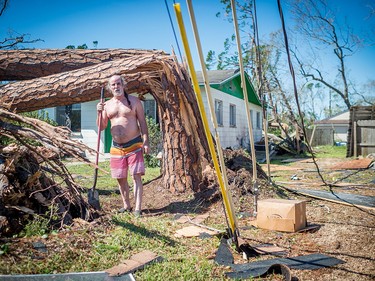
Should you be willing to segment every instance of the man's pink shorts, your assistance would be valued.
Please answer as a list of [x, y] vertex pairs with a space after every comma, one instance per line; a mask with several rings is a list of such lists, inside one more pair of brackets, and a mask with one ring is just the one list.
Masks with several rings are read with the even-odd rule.
[[143, 154], [143, 149], [139, 148], [134, 151], [124, 153], [124, 149], [116, 147], [111, 147], [110, 154], [111, 154], [110, 163], [111, 173], [112, 177], [117, 179], [122, 178], [127, 178], [129, 169], [130, 174], [133, 175], [139, 174], [144, 175], [145, 173], [145, 168]]

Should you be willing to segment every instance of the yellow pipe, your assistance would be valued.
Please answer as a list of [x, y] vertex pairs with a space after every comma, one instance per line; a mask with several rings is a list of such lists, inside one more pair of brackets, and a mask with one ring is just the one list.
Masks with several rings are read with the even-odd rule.
[[[191, 0], [187, 0], [187, 4], [194, 35], [195, 41], [199, 56], [205, 88], [207, 96], [211, 120], [213, 124], [215, 134], [216, 148], [219, 158], [220, 165], [224, 183], [224, 188], [227, 195], [231, 210], [234, 210], [232, 198], [228, 189], [228, 182], [226, 168], [221, 144], [219, 134], [217, 130], [218, 126], [216, 116], [214, 110], [213, 101], [211, 92], [207, 73], [206, 68], [204, 61], [203, 53], [200, 41], [198, 30], [196, 23], [194, 11]], [[233, 219], [237, 228], [237, 224], [235, 216], [234, 215]], [[233, 211], [230, 212], [233, 214]]]
[[208, 122], [206, 116], [204, 106], [201, 95], [193, 63], [184, 25], [182, 17], [180, 3], [174, 4], [174, 8], [180, 31], [180, 33], [183, 43], [188, 64], [191, 77], [192, 78], [193, 86], [198, 103], [198, 105], [203, 123], [205, 134], [208, 142], [209, 148], [219, 183], [227, 215], [229, 221], [229, 225], [231, 229], [233, 234], [235, 233], [237, 228], [234, 215], [232, 211], [226, 191], [224, 186], [222, 174], [219, 166], [215, 149], [214, 144], [212, 140]]

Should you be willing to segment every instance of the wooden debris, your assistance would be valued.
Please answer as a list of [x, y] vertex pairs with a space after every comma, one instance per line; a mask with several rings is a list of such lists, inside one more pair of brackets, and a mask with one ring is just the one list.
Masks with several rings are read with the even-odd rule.
[[74, 217], [89, 220], [95, 216], [95, 213], [81, 196], [83, 189], [74, 182], [70, 174], [57, 156], [49, 150], [44, 147], [29, 147], [14, 144], [0, 149], [0, 215], [1, 219], [0, 230], [0, 235], [9, 236], [19, 232], [30, 220], [34, 216], [42, 216], [49, 220], [51, 227], [59, 227], [64, 224], [71, 224]]
[[186, 227], [185, 227], [176, 231], [177, 232], [173, 235], [176, 237], [189, 237], [187, 238], [193, 237], [212, 236], [214, 236], [220, 234], [220, 232], [212, 230], [194, 225]]
[[141, 252], [130, 257], [130, 259], [124, 261], [118, 265], [115, 266], [109, 269], [105, 270], [109, 275], [110, 276], [119, 276], [124, 274], [131, 273], [137, 270], [144, 268], [145, 266], [150, 264], [154, 262], [158, 262], [162, 260], [162, 258], [156, 254], [148, 250], [146, 250]]
[[90, 220], [97, 216], [96, 212], [85, 202], [81, 195], [84, 189], [76, 184], [69, 172], [61, 161], [64, 156], [70, 156], [90, 164], [89, 160], [83, 156], [86, 151], [95, 152], [83, 144], [70, 139], [70, 130], [65, 127], [55, 127], [43, 121], [15, 114], [0, 108], [0, 131], [3, 142], [8, 141], [10, 145], [0, 147], [0, 235], [10, 236], [20, 231], [30, 220], [34, 216], [42, 216], [49, 220], [51, 227], [58, 227], [64, 224], [70, 224], [74, 218], [79, 218]]
[[200, 223], [205, 222], [203, 221], [209, 217], [209, 215], [208, 213], [204, 213], [206, 214], [199, 215], [193, 218], [190, 217], [185, 215], [182, 216], [177, 219], [176, 222], [181, 223], [186, 223], [190, 222], [195, 223]]

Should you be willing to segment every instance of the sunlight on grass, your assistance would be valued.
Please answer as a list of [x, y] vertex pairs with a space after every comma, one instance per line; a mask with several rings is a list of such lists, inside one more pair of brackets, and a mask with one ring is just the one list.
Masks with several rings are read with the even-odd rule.
[[346, 157], [346, 153], [347, 147], [345, 146], [318, 146], [313, 148], [314, 152], [315, 151], [317, 159], [318, 158], [344, 158]]
[[[73, 176], [76, 182], [82, 186], [89, 188], [94, 184], [94, 178], [95, 168], [87, 164], [81, 163], [76, 164], [71, 164], [67, 166], [69, 171]], [[112, 178], [110, 172], [109, 161], [99, 162], [99, 168], [97, 182], [97, 188], [103, 190], [110, 190], [117, 189], [117, 180]], [[152, 168], [146, 167], [146, 172], [142, 179], [144, 183], [148, 182], [160, 176], [160, 167]], [[132, 180], [128, 180], [131, 187], [133, 185]]]
[[162, 261], [148, 266], [134, 274], [137, 280], [222, 280], [223, 268], [217, 267], [213, 260], [207, 259], [217, 248], [219, 244], [219, 237], [212, 237], [204, 239], [198, 238], [174, 238], [174, 232], [182, 226], [173, 220], [167, 215], [138, 219], [130, 214], [115, 214], [110, 221], [111, 226], [106, 229], [92, 228], [88, 231], [83, 229], [79, 230], [63, 231], [60, 235], [50, 236], [45, 242], [50, 250], [43, 260], [34, 260], [30, 252], [30, 258], [23, 264], [11, 265], [0, 262], [0, 267], [7, 272], [27, 274], [47, 274], [69, 272], [103, 271], [119, 264], [133, 255], [145, 250], [151, 251], [162, 257]]

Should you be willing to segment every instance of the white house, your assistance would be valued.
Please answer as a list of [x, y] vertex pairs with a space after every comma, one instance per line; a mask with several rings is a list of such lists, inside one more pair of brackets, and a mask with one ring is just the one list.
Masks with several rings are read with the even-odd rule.
[[[218, 123], [218, 133], [220, 137], [220, 141], [223, 148], [229, 147], [236, 148], [242, 147], [246, 148], [250, 148], [250, 143], [247, 116], [243, 95], [243, 91], [241, 87], [241, 76], [239, 71], [229, 70], [215, 70], [207, 72], [217, 121]], [[246, 74], [247, 89], [249, 102], [250, 114], [252, 121], [253, 133], [255, 142], [259, 141], [262, 137], [262, 107], [251, 83]], [[197, 76], [201, 91], [206, 113], [209, 120], [211, 120], [207, 97], [201, 72], [197, 72]], [[213, 132], [213, 125], [210, 121], [211, 132]]]
[[315, 127], [316, 125], [316, 130], [331, 129], [333, 132], [333, 140], [336, 142], [347, 142], [347, 138], [349, 126], [349, 122], [350, 114], [349, 110], [347, 110], [332, 117], [318, 121], [314, 122]]
[[[218, 126], [217, 130], [220, 137], [220, 141], [223, 148], [229, 147], [236, 148], [242, 147], [249, 148], [249, 134], [246, 111], [243, 96], [240, 73], [233, 70], [217, 70], [213, 71], [208, 71], [208, 79], [210, 83], [212, 98], [214, 105]], [[50, 118], [56, 120], [59, 125], [66, 125], [67, 120], [66, 116], [69, 116], [74, 139], [78, 139], [90, 147], [96, 150], [97, 142], [97, 130], [96, 119], [97, 115], [96, 106], [99, 100], [69, 106], [63, 106], [46, 109]], [[248, 78], [246, 79], [250, 112], [252, 119], [254, 140], [259, 141], [262, 136], [262, 107]], [[159, 122], [163, 121], [158, 119], [156, 102], [150, 94], [147, 94], [143, 103], [146, 115], [151, 117]], [[197, 72], [197, 74], [203, 101], [212, 132], [213, 130], [208, 103], [201, 72]], [[109, 152], [111, 144], [111, 137], [108, 127], [101, 135], [101, 141], [100, 152]]]

